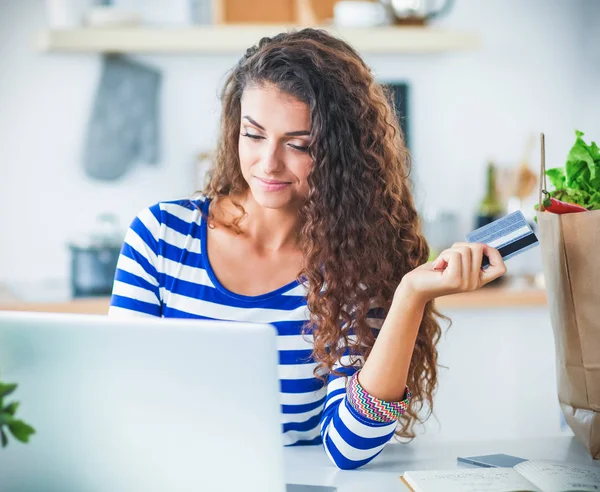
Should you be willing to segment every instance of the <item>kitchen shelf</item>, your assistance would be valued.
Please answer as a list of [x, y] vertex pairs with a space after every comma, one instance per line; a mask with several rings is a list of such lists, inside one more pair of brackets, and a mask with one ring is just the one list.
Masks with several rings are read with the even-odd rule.
[[[497, 308], [513, 308], [518, 307], [529, 308], [542, 307], [546, 306], [546, 290], [536, 288], [524, 289], [497, 287], [487, 287], [476, 291], [442, 297], [436, 300], [436, 305], [443, 313], [448, 309], [474, 309]], [[98, 314], [106, 314], [109, 306], [109, 297], [101, 297], [58, 302], [0, 302], [0, 310], [75, 313]]]
[[545, 289], [532, 288], [490, 287], [485, 287], [475, 291], [441, 297], [435, 301], [436, 307], [443, 311], [447, 309], [509, 308], [520, 307], [542, 307], [547, 305], [547, 298]]
[[[281, 25], [222, 25], [187, 28], [87, 28], [43, 31], [39, 33], [36, 43], [38, 49], [45, 52], [103, 53], [197, 53], [212, 54], [241, 53], [264, 36], [270, 36], [283, 31], [301, 28], [301, 26]], [[425, 27], [393, 27], [387, 26], [374, 28], [343, 28], [321, 27], [344, 39], [355, 47], [359, 52], [386, 54], [419, 54], [449, 52], [476, 49], [481, 41], [476, 33], [444, 30]]]

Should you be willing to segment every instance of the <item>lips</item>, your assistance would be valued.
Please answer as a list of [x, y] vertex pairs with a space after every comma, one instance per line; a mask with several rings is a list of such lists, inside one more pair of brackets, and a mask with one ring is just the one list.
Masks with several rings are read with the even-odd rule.
[[279, 191], [285, 188], [291, 184], [290, 182], [287, 182], [262, 178], [255, 176], [255, 178], [262, 189], [266, 191]]
[[255, 176], [256, 179], [270, 185], [277, 185], [290, 184], [290, 182], [281, 181], [268, 179], [264, 178], [257, 177]]

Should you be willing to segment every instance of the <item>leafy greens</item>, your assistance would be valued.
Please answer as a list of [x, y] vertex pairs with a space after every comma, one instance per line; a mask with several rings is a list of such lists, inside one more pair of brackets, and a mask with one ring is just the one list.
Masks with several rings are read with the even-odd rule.
[[594, 141], [589, 146], [583, 139], [584, 132], [576, 130], [576, 140], [567, 157], [567, 161], [564, 168], [547, 169], [546, 174], [555, 189], [550, 192], [551, 196], [562, 201], [578, 204], [590, 210], [600, 210], [600, 149]]

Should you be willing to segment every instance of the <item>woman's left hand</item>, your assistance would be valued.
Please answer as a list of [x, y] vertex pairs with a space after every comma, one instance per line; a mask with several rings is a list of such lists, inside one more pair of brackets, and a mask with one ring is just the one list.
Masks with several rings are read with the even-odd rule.
[[[506, 267], [500, 253], [496, 249], [481, 243], [455, 243], [452, 247], [442, 252], [435, 261], [423, 264], [405, 275], [397, 289], [396, 295], [404, 297], [411, 296], [423, 302], [427, 302], [435, 298], [451, 294], [475, 290], [496, 279], [506, 273]], [[481, 266], [484, 255], [488, 257], [490, 266], [484, 270]]]

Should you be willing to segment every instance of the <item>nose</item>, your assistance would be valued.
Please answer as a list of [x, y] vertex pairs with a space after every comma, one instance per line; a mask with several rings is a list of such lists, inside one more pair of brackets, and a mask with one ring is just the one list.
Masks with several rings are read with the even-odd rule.
[[279, 170], [282, 166], [282, 162], [279, 155], [278, 147], [277, 142], [271, 142], [264, 147], [264, 151], [261, 157], [260, 167], [262, 171], [265, 175], [269, 175], [273, 174]]

